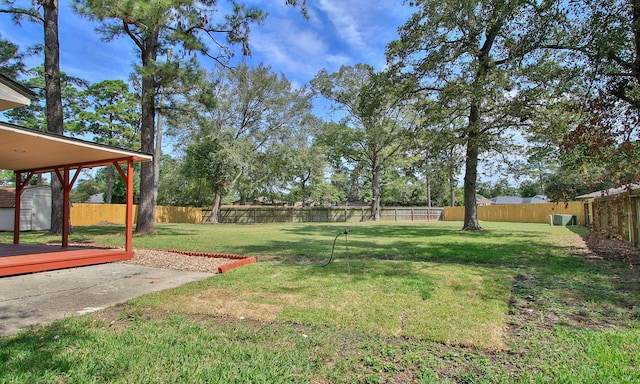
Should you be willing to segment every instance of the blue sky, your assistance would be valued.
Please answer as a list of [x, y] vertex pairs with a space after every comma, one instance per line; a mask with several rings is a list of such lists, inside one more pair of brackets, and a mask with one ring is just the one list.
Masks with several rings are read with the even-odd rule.
[[[285, 0], [239, 0], [244, 4], [261, 8], [269, 14], [263, 26], [253, 26], [250, 43], [253, 55], [244, 59], [251, 65], [262, 63], [269, 66], [275, 71], [284, 73], [287, 78], [298, 85], [306, 84], [321, 70], [325, 68], [331, 73], [338, 70], [340, 66], [367, 63], [378, 69], [382, 69], [386, 63], [385, 48], [388, 43], [398, 37], [396, 29], [410, 17], [412, 9], [401, 0], [307, 0], [310, 16], [307, 21], [297, 9], [285, 5]], [[111, 42], [103, 42], [100, 35], [95, 31], [96, 24], [75, 14], [69, 6], [70, 0], [60, 0], [62, 6], [59, 18], [61, 57], [61, 69], [69, 75], [79, 77], [93, 83], [109, 79], [121, 79], [127, 81], [139, 59], [132, 43], [128, 38], [123, 37]], [[23, 48], [42, 43], [42, 26], [24, 22], [17, 27], [8, 16], [0, 14], [0, 35]], [[327, 121], [332, 117], [325, 107], [326, 102], [317, 99], [315, 113]], [[28, 62], [29, 66], [41, 65], [43, 57], [31, 57]], [[234, 47], [235, 60], [242, 59], [240, 47]], [[17, 0], [17, 3], [31, 5], [31, 0]], [[218, 0], [221, 7], [228, 4], [227, 0]]]
[[[384, 53], [386, 44], [397, 37], [397, 27], [404, 23], [412, 10], [400, 0], [373, 1], [369, 0], [307, 0], [311, 19], [305, 20], [297, 9], [284, 5], [285, 0], [244, 0], [245, 4], [262, 8], [269, 14], [263, 26], [253, 26], [251, 38], [252, 57], [246, 58], [247, 63], [256, 65], [262, 62], [277, 72], [281, 72], [296, 84], [305, 84], [319, 71], [324, 68], [331, 72], [338, 70], [341, 65], [353, 65], [359, 63], [367, 63], [379, 69], [385, 65]], [[94, 29], [96, 24], [77, 15], [70, 9], [68, 0], [61, 0], [61, 9], [59, 18], [61, 57], [61, 69], [69, 75], [85, 79], [93, 83], [108, 79], [127, 79], [138, 59], [131, 41], [124, 37], [111, 42], [102, 42], [100, 36]], [[22, 47], [42, 43], [42, 27], [25, 21], [21, 26], [14, 25], [9, 17], [0, 14], [0, 35]], [[28, 65], [35, 66], [42, 63], [41, 56], [29, 59]], [[237, 61], [241, 56], [240, 47], [234, 47]], [[19, 0], [18, 3], [32, 4], [27, 0]], [[228, 2], [220, 0], [221, 7]]]
[[[262, 62], [276, 72], [281, 72], [296, 85], [305, 85], [321, 70], [325, 68], [331, 73], [338, 70], [340, 66], [367, 63], [378, 69], [385, 66], [385, 47], [392, 40], [397, 38], [397, 27], [403, 24], [411, 14], [411, 8], [400, 0], [307, 0], [310, 19], [305, 19], [299, 10], [285, 5], [285, 0], [239, 0], [244, 4], [265, 10], [269, 14], [263, 26], [253, 25], [250, 39], [252, 56], [243, 58], [250, 65], [257, 65]], [[76, 14], [69, 6], [70, 0], [60, 0], [61, 8], [59, 15], [61, 70], [68, 75], [84, 79], [92, 83], [114, 79], [128, 80], [134, 65], [140, 62], [132, 42], [124, 36], [110, 42], [103, 42], [99, 33], [94, 30], [97, 24]], [[43, 38], [42, 26], [25, 21], [19, 26], [15, 25], [9, 16], [0, 13], [0, 36], [25, 49], [36, 44], [42, 44]], [[326, 101], [316, 99], [315, 113], [325, 120], [331, 120]], [[42, 65], [43, 56], [29, 58], [26, 63], [30, 67]], [[163, 147], [164, 152], [172, 152], [171, 138], [166, 138]], [[241, 47], [237, 46], [232, 48], [236, 55], [233, 61], [242, 60]], [[31, 0], [17, 0], [17, 6], [27, 7], [31, 5]], [[228, 7], [229, 1], [219, 0], [220, 9]], [[203, 62], [203, 67], [212, 69], [213, 62]]]

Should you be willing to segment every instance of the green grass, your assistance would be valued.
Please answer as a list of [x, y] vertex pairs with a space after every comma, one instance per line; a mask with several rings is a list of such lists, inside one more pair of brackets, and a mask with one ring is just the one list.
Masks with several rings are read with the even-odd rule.
[[[640, 382], [640, 279], [637, 272], [620, 263], [583, 257], [578, 243], [583, 229], [508, 223], [483, 223], [487, 233], [459, 232], [460, 223], [420, 224], [352, 224], [347, 243], [342, 236], [336, 244], [334, 263], [320, 267], [330, 256], [333, 239], [346, 226], [325, 224], [209, 225], [159, 225], [157, 235], [134, 238], [134, 246], [251, 255], [261, 261], [203, 281], [141, 297], [126, 304], [97, 313], [65, 320], [0, 339], [0, 382], [283, 382], [421, 382], [527, 383], [532, 382]], [[120, 226], [76, 228], [71, 240], [99, 244], [123, 244]], [[36, 232], [23, 235], [24, 242], [46, 242], [59, 239]], [[10, 234], [0, 234], [0, 242], [10, 242]]]
[[480, 267], [465, 267], [428, 263], [413, 263], [405, 261], [369, 261], [365, 263], [354, 263], [351, 274], [344, 273], [342, 263], [331, 264], [327, 269], [314, 266], [287, 266], [263, 264], [252, 265], [222, 276], [166, 293], [146, 296], [138, 300], [136, 304], [177, 312], [221, 316], [267, 321], [290, 322], [314, 325], [325, 325], [379, 335], [422, 339], [492, 349], [503, 349], [504, 317], [508, 309], [510, 278], [508, 272]]

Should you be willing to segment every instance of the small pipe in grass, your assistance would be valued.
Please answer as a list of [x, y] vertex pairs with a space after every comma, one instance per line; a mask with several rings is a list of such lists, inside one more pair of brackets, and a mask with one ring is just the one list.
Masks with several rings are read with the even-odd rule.
[[334, 255], [334, 252], [337, 239], [342, 235], [346, 236], [345, 237], [345, 242], [346, 250], [348, 265], [348, 274], [350, 274], [350, 261], [348, 253], [348, 234], [351, 230], [347, 229], [336, 235], [333, 242], [331, 254], [329, 259], [325, 264], [321, 265], [321, 267], [325, 267], [329, 265], [333, 259]]

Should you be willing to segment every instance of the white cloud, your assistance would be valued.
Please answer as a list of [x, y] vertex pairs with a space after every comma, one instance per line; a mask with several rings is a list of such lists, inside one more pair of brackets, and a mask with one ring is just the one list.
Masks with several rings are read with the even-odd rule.
[[319, 0], [318, 4], [320, 8], [327, 16], [333, 25], [336, 33], [344, 41], [354, 49], [360, 50], [368, 48], [364, 40], [362, 33], [361, 19], [358, 19], [358, 15], [363, 13], [364, 10], [357, 4], [348, 1], [324, 0]]
[[305, 82], [312, 78], [321, 68], [332, 67], [350, 62], [351, 57], [337, 52], [332, 52], [326, 37], [313, 28], [305, 28], [305, 24], [297, 24], [289, 20], [272, 18], [270, 26], [260, 30], [254, 30], [251, 43], [255, 61], [259, 60], [272, 67], [274, 71], [282, 71], [292, 80], [296, 77], [298, 82]]

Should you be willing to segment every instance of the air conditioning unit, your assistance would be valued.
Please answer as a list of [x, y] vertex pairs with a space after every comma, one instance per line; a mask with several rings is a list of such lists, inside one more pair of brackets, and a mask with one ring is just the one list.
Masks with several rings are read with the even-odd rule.
[[556, 226], [562, 226], [577, 225], [577, 220], [575, 215], [563, 214], [554, 214], [553, 217], [553, 225]]

